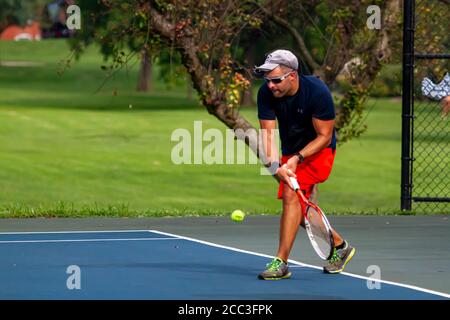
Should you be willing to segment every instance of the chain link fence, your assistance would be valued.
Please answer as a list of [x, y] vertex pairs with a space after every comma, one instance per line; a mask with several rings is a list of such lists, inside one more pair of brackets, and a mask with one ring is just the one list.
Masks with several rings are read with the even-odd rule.
[[[412, 2], [411, 11], [413, 15], [411, 22], [412, 29], [406, 26], [405, 31], [412, 33], [412, 41], [410, 57], [405, 57], [406, 50], [404, 50], [404, 69], [410, 73], [411, 86], [404, 82], [404, 94], [410, 95], [410, 99], [403, 100], [404, 104], [409, 102], [409, 108], [403, 108], [404, 121], [409, 121], [409, 126], [403, 127], [403, 135], [410, 135], [407, 140], [403, 139], [403, 144], [408, 140], [409, 150], [407, 154], [403, 153], [403, 164], [407, 164], [407, 168], [402, 169], [404, 174], [408, 173], [409, 177], [402, 179], [402, 209], [413, 210], [419, 212], [450, 213], [450, 114], [444, 115], [444, 98], [450, 95], [450, 37], [449, 33], [450, 9], [450, 4], [445, 1], [435, 0], [405, 0], [405, 20], [407, 24], [408, 2]], [[406, 36], [403, 41], [409, 41]]]

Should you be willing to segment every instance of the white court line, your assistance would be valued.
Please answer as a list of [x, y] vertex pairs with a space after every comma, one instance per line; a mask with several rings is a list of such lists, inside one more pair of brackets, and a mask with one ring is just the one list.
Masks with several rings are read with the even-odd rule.
[[[68, 233], [93, 233], [116, 232], [150, 232], [195, 242], [203, 244], [210, 246], [229, 250], [237, 252], [249, 254], [268, 258], [272, 259], [274, 256], [254, 252], [217, 244], [205, 241], [192, 238], [154, 230], [112, 230], [108, 231], [65, 231], [43, 232], [5, 232], [0, 234], [36, 234], [53, 233], [57, 234]], [[450, 299], [450, 295], [445, 293], [435, 291], [419, 287], [390, 281], [383, 280], [379, 280], [363, 276], [353, 274], [345, 272], [339, 274], [374, 282], [383, 283], [406, 288], [418, 291], [436, 295], [444, 297]], [[322, 270], [322, 267], [306, 264], [295, 260], [289, 259], [289, 262], [300, 266], [315, 269]], [[153, 238], [147, 238], [150, 239], [155, 239]], [[172, 238], [166, 238], [169, 239], [174, 239]], [[119, 239], [113, 239], [116, 240], [121, 240]]]
[[66, 233], [70, 234], [91, 233], [106, 233], [135, 232], [147, 232], [150, 230], [101, 230], [97, 231], [91, 230], [87, 230], [89, 231], [52, 231], [32, 232], [0, 232], [0, 235], [19, 234], [62, 234]]
[[[418, 291], [436, 295], [441, 296], [446, 298], [450, 298], [450, 295], [445, 293], [435, 291], [415, 286], [384, 280], [379, 280], [346, 272], [342, 272], [341, 275], [344, 275], [365, 280], [372, 282], [376, 282], [383, 283], [406, 288]], [[211, 246], [225, 249], [248, 254], [264, 257], [270, 258], [274, 258], [274, 256], [263, 254], [231, 247], [217, 244], [192, 238], [154, 230], [150, 230], [148, 231], [163, 235], [172, 236], [191, 241]], [[289, 259], [288, 262], [295, 264], [299, 266], [321, 270], [323, 270], [323, 267], [316, 266], [303, 263], [295, 260]]]
[[74, 239], [54, 240], [50, 239], [34, 240], [18, 240], [0, 241], [0, 244], [23, 243], [47, 243], [70, 242], [96, 242], [119, 241], [148, 241], [171, 240], [181, 240], [176, 238], [170, 237], [172, 238], [125, 238], [99, 239]]

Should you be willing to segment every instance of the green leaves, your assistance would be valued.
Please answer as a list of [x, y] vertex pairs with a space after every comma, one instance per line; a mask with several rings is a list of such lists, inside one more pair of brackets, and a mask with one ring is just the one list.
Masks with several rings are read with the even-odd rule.
[[351, 87], [346, 92], [340, 103], [341, 109], [337, 118], [336, 125], [338, 129], [338, 142], [341, 144], [353, 138], [358, 137], [367, 129], [367, 126], [362, 124], [364, 108], [367, 97], [367, 90], [356, 87]]

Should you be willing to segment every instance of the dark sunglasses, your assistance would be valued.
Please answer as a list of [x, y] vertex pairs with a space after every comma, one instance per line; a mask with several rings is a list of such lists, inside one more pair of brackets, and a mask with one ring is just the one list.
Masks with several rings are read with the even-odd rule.
[[289, 72], [279, 77], [270, 78], [266, 77], [264, 77], [265, 81], [268, 83], [273, 82], [271, 83], [278, 84], [280, 83], [289, 76], [293, 71], [289, 71]]

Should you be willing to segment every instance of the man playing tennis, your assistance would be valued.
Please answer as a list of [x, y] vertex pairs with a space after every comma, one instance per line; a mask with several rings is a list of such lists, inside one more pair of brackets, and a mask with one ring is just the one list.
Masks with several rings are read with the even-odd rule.
[[[331, 171], [336, 150], [336, 142], [334, 126], [335, 112], [331, 94], [327, 87], [321, 80], [314, 76], [298, 75], [298, 61], [294, 54], [287, 50], [276, 50], [268, 55], [263, 65], [255, 68], [255, 72], [264, 76], [266, 81], [259, 90], [257, 99], [259, 124], [268, 134], [264, 144], [268, 161], [267, 165], [280, 183], [278, 194], [278, 198], [283, 200], [283, 208], [280, 223], [280, 233], [277, 257], [268, 264], [266, 270], [259, 274], [258, 278], [266, 280], [276, 280], [290, 277], [287, 261], [300, 225], [304, 226], [300, 203], [288, 177], [296, 177], [305, 196], [309, 198], [315, 184], [324, 182], [328, 177]], [[333, 231], [335, 247], [332, 257], [323, 269], [325, 273], [338, 273], [344, 270], [345, 266], [355, 253], [355, 249]], [[282, 152], [281, 165], [270, 153], [272, 146], [271, 131], [276, 128], [276, 121], [278, 121]]]

